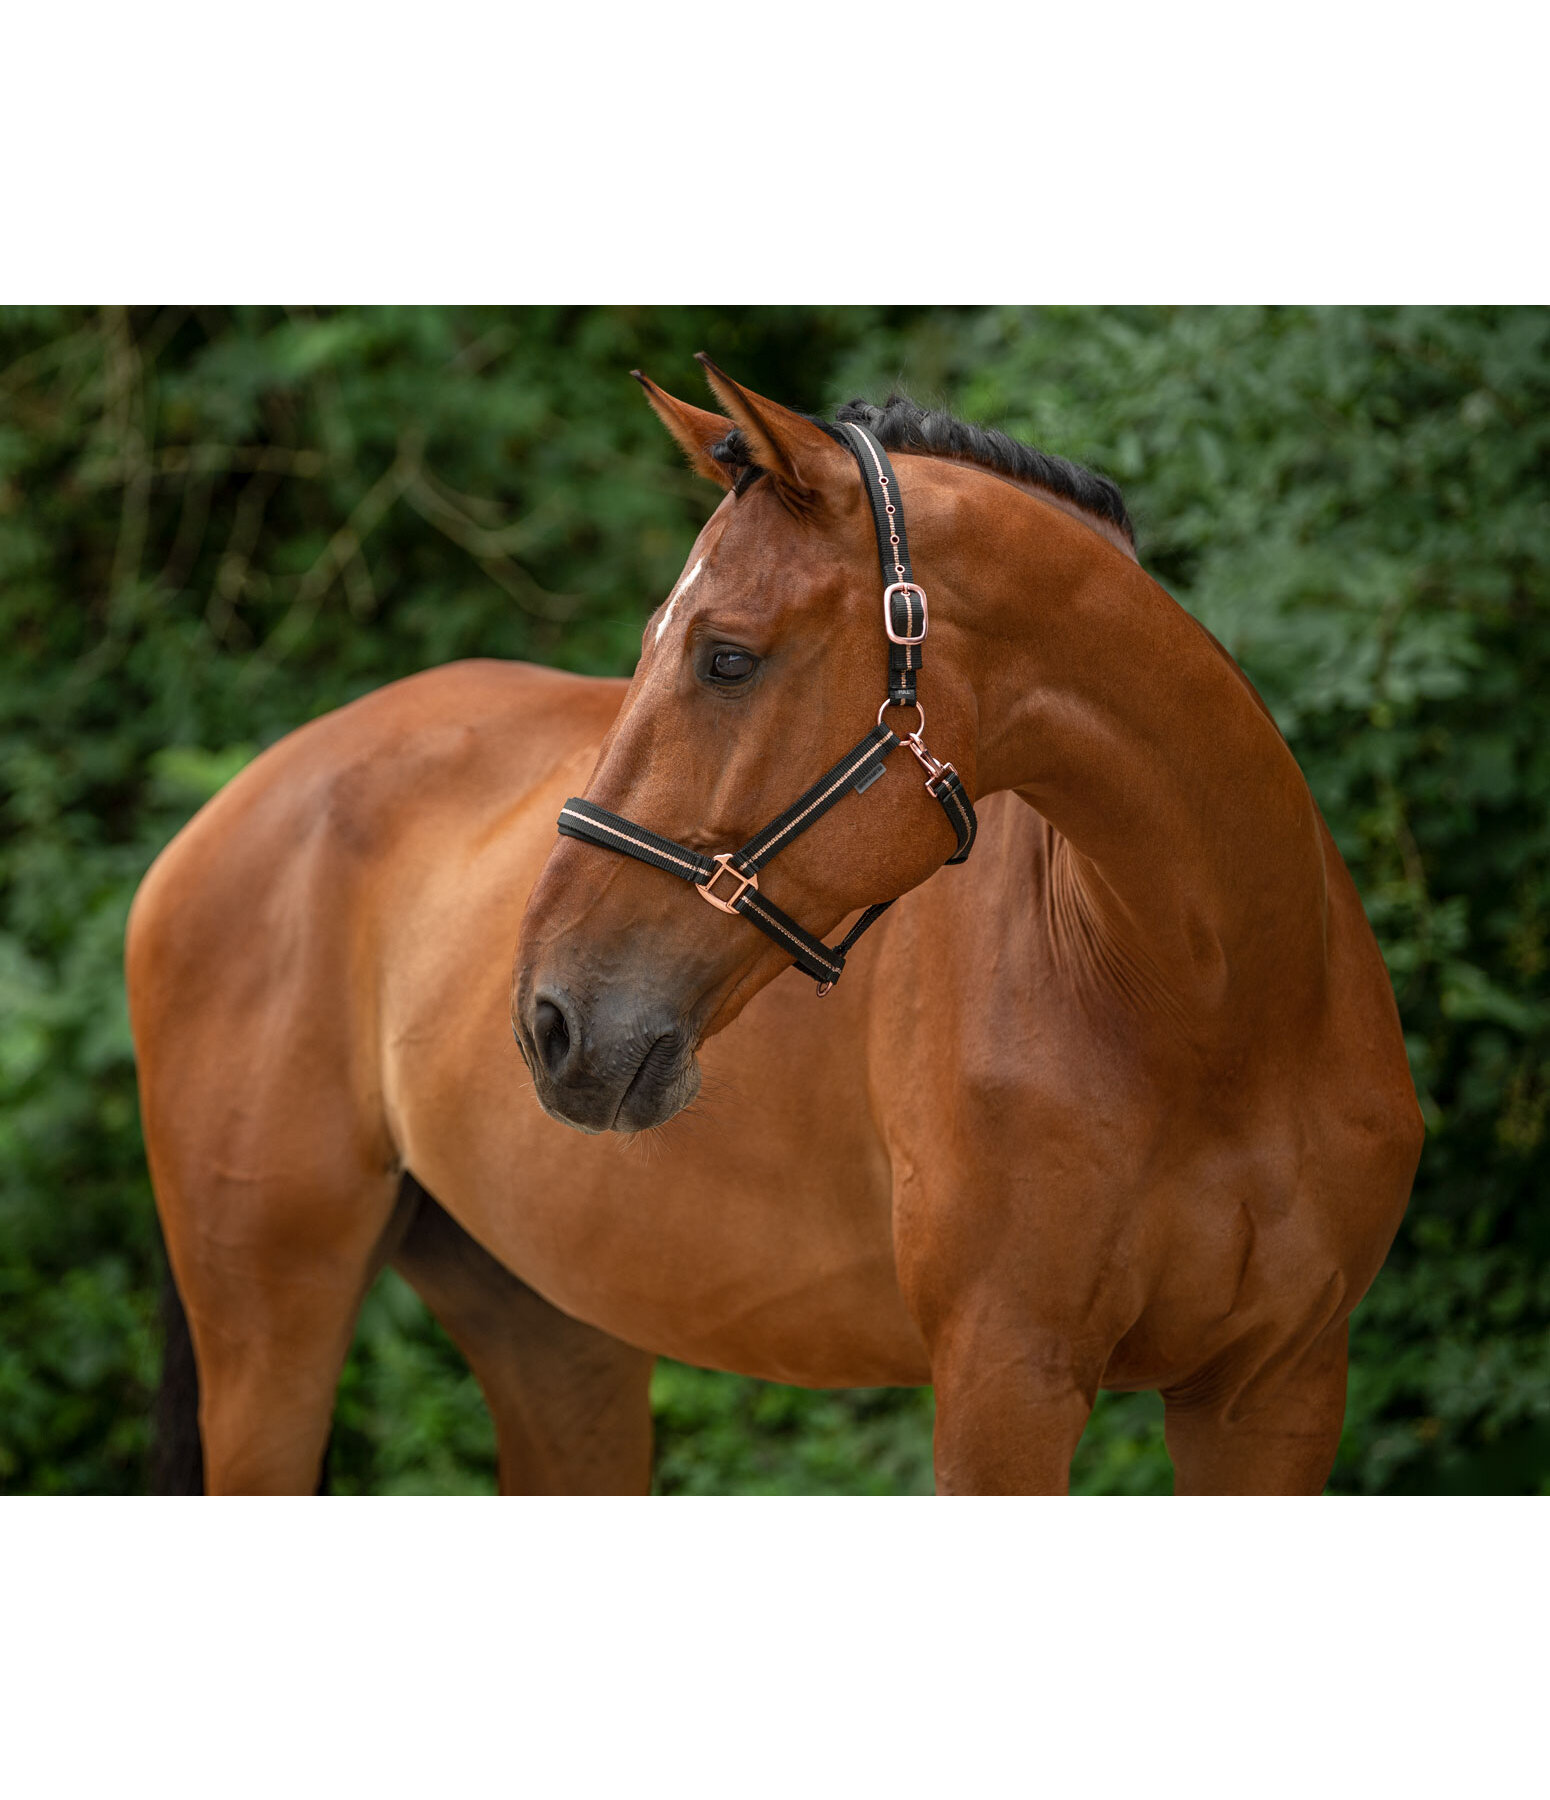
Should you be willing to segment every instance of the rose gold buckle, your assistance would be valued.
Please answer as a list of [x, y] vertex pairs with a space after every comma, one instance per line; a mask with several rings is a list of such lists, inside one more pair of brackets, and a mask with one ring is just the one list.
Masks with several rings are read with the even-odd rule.
[[[882, 602], [885, 631], [890, 642], [903, 646], [920, 645], [925, 639], [928, 628], [928, 616], [927, 599], [924, 589], [914, 582], [897, 582], [885, 588]], [[919, 596], [922, 615], [921, 626], [918, 635], [901, 635], [895, 632], [892, 622], [891, 597], [900, 592], [912, 593]]]
[[[728, 914], [736, 912], [736, 904], [748, 889], [758, 890], [757, 871], [747, 876], [730, 866], [733, 853], [719, 853], [712, 860], [720, 866], [704, 884], [696, 884], [700, 896], [712, 906]], [[721, 879], [724, 874], [739, 884], [730, 899], [725, 900], [716, 896], [711, 890], [713, 884]]]

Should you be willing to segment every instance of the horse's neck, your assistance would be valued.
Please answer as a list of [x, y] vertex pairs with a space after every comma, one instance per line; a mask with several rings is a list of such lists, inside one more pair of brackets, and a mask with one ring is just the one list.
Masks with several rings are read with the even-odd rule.
[[980, 792], [1011, 788], [1039, 811], [1070, 847], [1051, 867], [1071, 946], [1127, 989], [1194, 1011], [1251, 1001], [1268, 980], [1294, 978], [1323, 961], [1325, 892], [1322, 835], [1308, 787], [1271, 719], [1225, 652], [1135, 564], [1047, 512], [1002, 505], [991, 508], [980, 553], [961, 577], [972, 586], [981, 728], [977, 772]]

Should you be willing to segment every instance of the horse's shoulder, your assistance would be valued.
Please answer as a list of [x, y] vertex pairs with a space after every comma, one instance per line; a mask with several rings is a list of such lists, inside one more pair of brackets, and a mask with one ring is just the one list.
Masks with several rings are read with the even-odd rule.
[[160, 920], [213, 906], [250, 912], [289, 888], [326, 886], [341, 898], [354, 873], [383, 863], [409, 834], [432, 818], [472, 832], [544, 779], [561, 761], [586, 754], [605, 734], [627, 685], [518, 663], [483, 660], [449, 664], [393, 682], [295, 729], [259, 755], [201, 809], [155, 860], [137, 895], [133, 923], [141, 938]]

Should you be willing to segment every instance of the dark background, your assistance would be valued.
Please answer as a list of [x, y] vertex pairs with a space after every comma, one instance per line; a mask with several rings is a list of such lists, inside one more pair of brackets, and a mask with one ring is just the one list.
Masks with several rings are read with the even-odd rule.
[[[1359, 1492], [1550, 1492], [1550, 1231], [1543, 1202], [1550, 1153], [1550, 313], [1540, 309], [140, 308], [0, 311], [0, 1491], [121, 1493], [144, 1487], [148, 1405], [157, 1370], [158, 1239], [140, 1145], [120, 961], [124, 913], [155, 850], [252, 753], [303, 721], [401, 674], [467, 654], [525, 657], [587, 671], [625, 673], [715, 494], [686, 472], [626, 373], [635, 366], [703, 405], [695, 348], [758, 391], [810, 411], [895, 386], [1108, 472], [1126, 489], [1145, 566], [1227, 643], [1275, 710], [1354, 873], [1393, 976], [1430, 1134], [1401, 1240], [1354, 1320], [1349, 1415], [1332, 1489]], [[892, 1492], [930, 1489], [929, 1392], [810, 1393], [662, 1364], [654, 1387], [662, 1492]], [[340, 1491], [479, 1491], [493, 1487], [493, 1435], [473, 1380], [408, 1289], [389, 1273], [369, 1296], [340, 1394], [332, 1477]], [[1167, 1491], [1158, 1401], [1102, 1396], [1074, 1470], [1079, 1491]]]

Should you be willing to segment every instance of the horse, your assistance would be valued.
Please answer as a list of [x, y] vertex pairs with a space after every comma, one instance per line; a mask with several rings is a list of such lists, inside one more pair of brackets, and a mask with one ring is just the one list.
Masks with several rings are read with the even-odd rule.
[[[1119, 490], [1082, 468], [899, 398], [818, 420], [746, 390], [701, 356], [719, 412], [678, 400], [634, 372], [690, 466], [722, 490], [625, 682], [479, 659], [414, 674], [306, 725], [263, 752], [190, 822], [150, 868], [131, 909], [125, 960], [148, 1160], [188, 1356], [170, 1356], [164, 1414], [187, 1424], [162, 1483], [222, 1492], [314, 1492], [359, 1303], [385, 1264], [406, 1276], [468, 1360], [494, 1417], [502, 1492], [648, 1492], [653, 1448], [647, 1385], [656, 1356], [808, 1387], [933, 1384], [937, 1492], [1060, 1493], [1098, 1390], [1161, 1392], [1176, 1492], [1321, 1492], [1344, 1422], [1349, 1314], [1381, 1266], [1407, 1203], [1423, 1133], [1390, 982], [1356, 889], [1284, 737], [1229, 652], [1142, 570]], [[766, 868], [732, 853], [865, 732], [880, 754]], [[609, 854], [602, 819], [688, 862]], [[947, 770], [979, 825], [968, 860], [943, 797]], [[861, 907], [872, 933], [846, 956], [821, 940]], [[892, 553], [912, 625], [877, 605]]]

